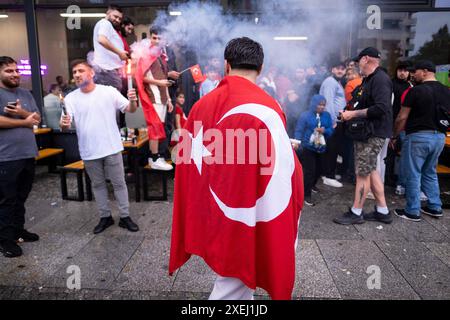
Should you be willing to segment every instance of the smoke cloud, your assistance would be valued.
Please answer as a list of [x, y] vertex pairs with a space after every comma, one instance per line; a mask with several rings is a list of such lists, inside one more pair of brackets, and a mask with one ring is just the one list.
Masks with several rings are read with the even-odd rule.
[[[265, 52], [265, 67], [275, 66], [287, 70], [293, 70], [298, 66], [305, 66], [322, 65], [331, 60], [335, 60], [348, 55], [350, 51], [349, 44], [349, 31], [352, 25], [352, 0], [335, 1], [329, 6], [330, 0], [319, 3], [313, 0], [301, 1], [273, 1], [258, 1], [257, 13], [238, 15], [226, 12], [218, 4], [205, 2], [193, 1], [169, 7], [169, 11], [178, 11], [182, 14], [178, 16], [171, 16], [166, 12], [159, 12], [153, 24], [162, 27], [164, 31], [164, 36], [168, 41], [181, 49], [181, 55], [187, 52], [195, 52], [198, 62], [205, 66], [210, 58], [218, 58], [223, 62], [223, 52], [228, 41], [236, 37], [247, 36], [261, 43]], [[273, 39], [280, 36], [298, 36], [307, 37], [307, 41], [277, 41]], [[328, 2], [328, 6], [320, 8], [324, 2]]]

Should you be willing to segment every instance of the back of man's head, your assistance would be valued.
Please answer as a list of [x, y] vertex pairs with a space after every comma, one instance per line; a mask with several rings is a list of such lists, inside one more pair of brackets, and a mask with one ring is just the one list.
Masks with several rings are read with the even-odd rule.
[[262, 46], [257, 42], [247, 37], [242, 37], [240, 38], [236, 38], [229, 41], [225, 49], [224, 56], [225, 59], [232, 69], [253, 70], [259, 72], [261, 71], [264, 59], [264, 54]]

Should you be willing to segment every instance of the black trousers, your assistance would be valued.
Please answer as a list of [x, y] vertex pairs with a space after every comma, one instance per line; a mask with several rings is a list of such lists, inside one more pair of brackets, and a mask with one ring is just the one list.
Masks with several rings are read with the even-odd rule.
[[25, 219], [25, 203], [31, 190], [35, 172], [35, 159], [31, 158], [32, 159], [14, 160], [15, 161], [0, 162], [0, 239], [4, 239], [15, 240], [16, 233], [24, 229]]
[[321, 168], [323, 164], [323, 154], [318, 153], [311, 151], [307, 149], [303, 149], [299, 154], [299, 158], [301, 162], [303, 170], [304, 182], [304, 193], [305, 197], [311, 197], [311, 190], [315, 185], [321, 173]]
[[323, 157], [325, 157], [324, 162], [323, 174], [328, 178], [335, 179], [337, 163], [337, 158], [338, 154], [343, 154], [344, 132], [343, 123], [338, 122], [336, 127], [331, 137], [328, 138], [327, 143], [327, 150]]

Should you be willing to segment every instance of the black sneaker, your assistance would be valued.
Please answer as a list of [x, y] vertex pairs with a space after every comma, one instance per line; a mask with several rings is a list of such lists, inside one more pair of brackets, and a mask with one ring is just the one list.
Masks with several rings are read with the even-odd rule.
[[125, 228], [132, 232], [136, 232], [139, 231], [139, 227], [132, 221], [130, 217], [124, 217], [126, 218], [121, 218], [119, 222], [119, 227]]
[[416, 222], [420, 222], [421, 220], [420, 216], [412, 215], [408, 213], [403, 209], [395, 209], [394, 212], [396, 215], [407, 220], [413, 221]]
[[315, 186], [311, 188], [311, 192], [316, 193], [320, 192], [319, 191], [319, 189], [317, 189], [317, 186], [316, 188]]
[[22, 249], [18, 246], [16, 242], [11, 240], [0, 240], [0, 251], [5, 257], [9, 258], [18, 257], [22, 255], [23, 254]]
[[312, 200], [311, 196], [307, 197], [309, 196], [305, 196], [304, 201], [305, 204], [309, 206], [315, 206], [315, 204]]
[[30, 232], [24, 229], [16, 233], [16, 241], [21, 242], [35, 242], [39, 240], [39, 236], [38, 235], [34, 233], [30, 233]]
[[422, 207], [421, 210], [421, 212], [428, 215], [436, 218], [444, 216], [443, 215], [442, 209], [441, 211], [434, 210], [427, 207]]
[[111, 216], [109, 217], [101, 218], [99, 223], [94, 229], [94, 234], [97, 234], [102, 232], [110, 226], [114, 224], [114, 221], [112, 217]]
[[361, 224], [365, 222], [363, 216], [363, 214], [359, 215], [354, 214], [351, 210], [351, 208], [348, 208], [350, 209], [346, 212], [340, 217], [334, 218], [333, 221], [334, 222], [338, 224], [344, 225]]
[[388, 224], [392, 223], [393, 219], [391, 212], [390, 212], [387, 214], [385, 214], [379, 213], [375, 207], [373, 212], [367, 213], [368, 214], [364, 213], [363, 216], [364, 220], [369, 221], [376, 221]]

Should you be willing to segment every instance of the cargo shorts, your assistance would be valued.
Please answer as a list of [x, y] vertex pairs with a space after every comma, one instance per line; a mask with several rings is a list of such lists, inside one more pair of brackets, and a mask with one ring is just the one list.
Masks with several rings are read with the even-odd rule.
[[361, 176], [367, 176], [377, 169], [377, 158], [383, 147], [386, 139], [384, 138], [372, 137], [374, 138], [369, 138], [367, 142], [354, 141], [354, 151], [355, 167], [355, 171], [356, 175]]

